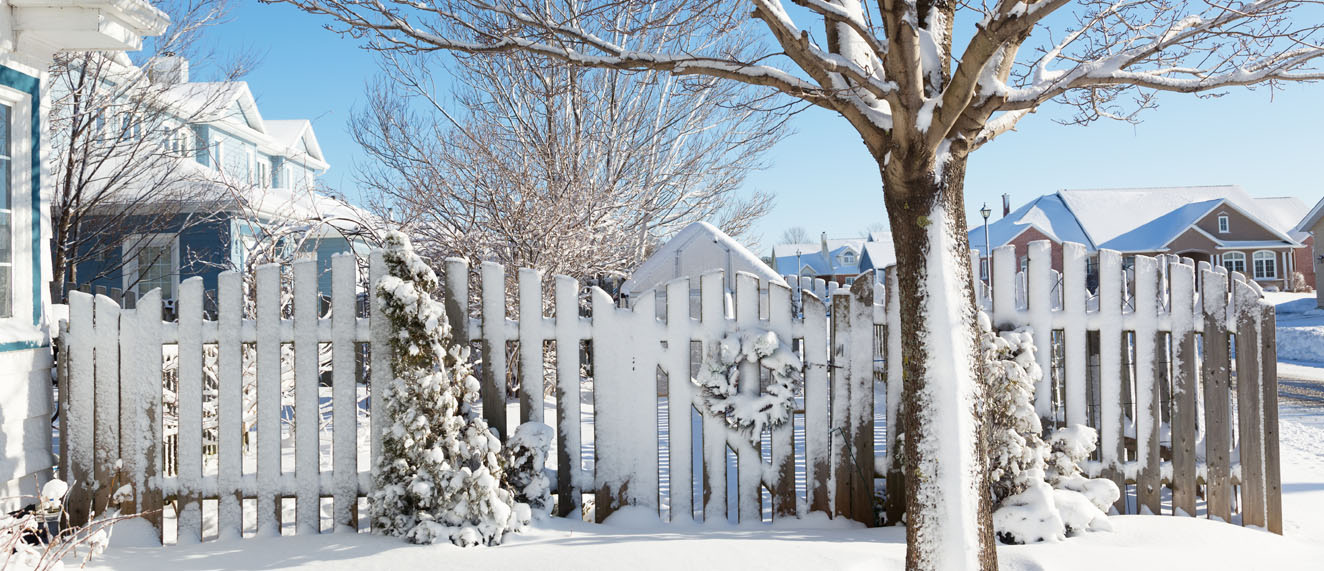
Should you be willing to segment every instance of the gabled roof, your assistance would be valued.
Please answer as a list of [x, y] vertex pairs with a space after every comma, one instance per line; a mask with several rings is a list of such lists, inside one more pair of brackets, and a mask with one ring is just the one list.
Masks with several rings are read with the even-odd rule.
[[[1304, 233], [1309, 232], [1324, 216], [1324, 198], [1320, 198], [1322, 199], [1295, 225], [1294, 230]], [[1324, 237], [1317, 236], [1316, 240], [1324, 239]]]
[[[659, 248], [633, 272], [631, 276], [621, 287], [621, 292], [638, 293], [661, 287], [671, 280], [687, 276], [696, 281], [703, 274], [716, 270], [727, 270], [729, 251], [731, 272], [746, 272], [755, 274], [760, 280], [785, 286], [786, 282], [747, 248], [711, 224], [700, 221], [685, 227]], [[697, 283], [692, 283], [690, 287], [697, 287]]]
[[[1034, 228], [1056, 242], [1077, 242], [1092, 247], [1093, 243], [1083, 229], [1076, 217], [1057, 194], [1041, 196], [994, 222], [990, 222], [988, 226], [989, 240], [994, 248], [1005, 245], [1030, 228]], [[972, 224], [968, 233], [971, 250], [984, 251], [984, 236], [982, 224]]]
[[319, 161], [325, 161], [310, 121], [306, 119], [295, 119], [293, 120], [266, 120], [267, 133], [277, 144], [289, 150], [291, 155], [303, 153]]
[[895, 246], [890, 232], [871, 232], [868, 240], [863, 245], [864, 253], [861, 258], [860, 269], [866, 271], [871, 269], [880, 270], [896, 263], [895, 252]]
[[[1094, 247], [1130, 251], [1157, 251], [1188, 226], [1220, 205], [1234, 210], [1289, 243], [1296, 242], [1261, 213], [1257, 202], [1237, 185], [1209, 186], [1108, 189], [1060, 190], [1057, 194], [1074, 214]], [[1183, 227], [1167, 232], [1168, 226], [1179, 224]], [[1197, 205], [1207, 205], [1207, 209], [1201, 214]], [[1166, 219], [1163, 224], [1155, 224], [1159, 219]]]
[[[862, 253], [866, 240], [859, 238], [851, 239], [826, 239], [830, 260], [823, 257], [823, 241], [808, 243], [774, 245], [773, 252], [775, 270], [782, 275], [801, 275], [805, 267], [809, 267], [814, 275], [854, 275], [860, 273], [860, 264]], [[847, 264], [841, 262], [841, 255], [849, 250], [856, 255], [856, 264]]]
[[1308, 233], [1297, 229], [1301, 213], [1307, 210], [1306, 204], [1297, 197], [1267, 197], [1254, 199], [1256, 209], [1260, 214], [1263, 221], [1282, 233], [1286, 234], [1296, 241], [1302, 241]]

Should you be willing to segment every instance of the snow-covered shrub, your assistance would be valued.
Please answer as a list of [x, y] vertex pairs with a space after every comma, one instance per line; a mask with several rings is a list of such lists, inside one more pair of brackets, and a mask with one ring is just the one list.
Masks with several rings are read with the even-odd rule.
[[501, 444], [478, 410], [479, 386], [468, 363], [467, 348], [453, 344], [442, 304], [429, 295], [439, 284], [433, 271], [414, 252], [406, 235], [391, 231], [384, 240], [387, 275], [379, 283], [375, 292], [394, 331], [391, 341], [393, 376], [382, 396], [387, 427], [382, 436], [382, 453], [374, 492], [370, 498], [373, 530], [419, 543], [451, 542], [461, 546], [500, 543], [505, 533], [520, 530], [530, 518], [528, 506], [515, 501], [512, 493], [502, 487]]
[[1034, 389], [1043, 372], [1037, 364], [1031, 330], [1027, 328], [993, 334], [985, 317], [980, 319], [985, 329], [984, 348], [988, 364], [988, 393], [986, 413], [990, 436], [989, 459], [991, 492], [995, 509], [993, 517], [996, 534], [1002, 542], [1015, 544], [1061, 540], [1081, 532], [1111, 529], [1106, 517], [1106, 507], [1118, 498], [1118, 490], [1110, 480], [1084, 478], [1080, 465], [1095, 448], [1096, 434], [1091, 428], [1077, 425], [1056, 430], [1047, 443], [1042, 438], [1042, 425], [1034, 407]]
[[516, 501], [527, 504], [535, 515], [540, 516], [548, 514], [552, 506], [551, 499], [551, 483], [544, 469], [546, 459], [554, 434], [552, 428], [545, 424], [537, 422], [528, 422], [519, 426], [505, 445], [504, 453], [506, 486], [514, 491]]
[[1048, 454], [1048, 446], [1042, 441], [1040, 420], [1034, 408], [1035, 381], [1043, 375], [1035, 359], [1035, 349], [1030, 330], [1024, 329], [985, 335], [984, 348], [989, 357], [988, 386], [989, 395], [986, 405], [986, 421], [990, 423], [989, 462], [991, 488], [995, 504], [1009, 497], [1026, 491], [1035, 483], [1044, 481], [1045, 460]]

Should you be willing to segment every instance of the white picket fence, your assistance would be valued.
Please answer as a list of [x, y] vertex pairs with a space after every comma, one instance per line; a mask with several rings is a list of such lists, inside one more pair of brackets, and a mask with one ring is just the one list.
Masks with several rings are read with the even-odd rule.
[[[526, 268], [517, 274], [519, 320], [507, 316], [505, 267], [484, 263], [477, 273], [479, 307], [470, 309], [470, 267], [456, 258], [445, 264], [443, 294], [456, 342], [477, 345], [484, 416], [503, 437], [515, 423], [506, 418], [508, 374], [520, 377], [519, 421], [545, 421], [557, 429], [557, 515], [579, 516], [582, 494], [592, 494], [598, 521], [626, 504], [657, 509], [673, 521], [726, 519], [729, 506], [741, 522], [793, 517], [816, 511], [874, 524], [874, 370], [900, 380], [900, 326], [894, 272], [887, 271], [886, 288], [868, 279], [829, 292], [824, 284], [760, 287], [756, 277], [741, 273], [728, 293], [721, 272], [700, 277], [699, 307], [691, 308], [688, 279], [635, 298], [632, 308], [620, 308], [604, 291], [592, 289], [584, 312], [580, 283], [562, 275], [551, 281], [552, 304], [543, 304], [544, 276]], [[333, 498], [332, 520], [338, 529], [358, 529], [357, 504], [372, 488], [371, 462], [361, 463], [354, 358], [363, 343], [370, 349], [368, 392], [376, 395], [389, 371], [383, 321], [355, 315], [355, 260], [334, 258], [330, 317], [320, 314], [315, 260], [294, 263], [288, 285], [279, 266], [258, 269], [252, 315], [246, 315], [242, 275], [220, 275], [215, 319], [205, 315], [201, 280], [181, 284], [177, 322], [161, 321], [159, 292], [148, 293], [134, 309], [121, 309], [107, 297], [70, 293], [70, 320], [61, 342], [62, 471], [75, 481], [70, 511], [75, 521], [104, 504], [115, 486], [132, 483], [136, 508], [162, 527], [161, 507], [172, 506], [181, 543], [203, 538], [203, 501], [216, 501], [219, 536], [242, 536], [246, 512], [255, 509], [258, 535], [280, 534], [283, 502], [293, 498], [296, 533], [319, 532], [321, 498]], [[1276, 409], [1272, 313], [1246, 280], [1209, 268], [1197, 268], [1174, 258], [1136, 258], [1133, 311], [1123, 311], [1124, 286], [1120, 255], [1101, 252], [1098, 296], [1086, 292], [1084, 247], [1066, 244], [1060, 282], [1052, 269], [1046, 242], [1031, 247], [1028, 275], [1018, 279], [1012, 251], [995, 251], [991, 311], [995, 325], [1034, 327], [1044, 371], [1062, 370], [1038, 386], [1036, 408], [1049, 423], [1095, 424], [1101, 435], [1101, 453], [1092, 470], [1134, 488], [1137, 505], [1159, 514], [1161, 486], [1170, 487], [1173, 507], [1194, 516], [1200, 488], [1210, 515], [1230, 519], [1238, 486], [1243, 523], [1281, 529], [1277, 462]], [[792, 422], [772, 429], [757, 446], [708, 415], [692, 425], [698, 390], [691, 381], [698, 344], [708, 348], [729, 332], [772, 331], [793, 343], [803, 363], [804, 390]], [[326, 342], [333, 348], [330, 471], [319, 468], [319, 432], [298, 427], [318, 426], [318, 345]], [[164, 453], [162, 351], [169, 345], [178, 348], [178, 451]], [[896, 457], [885, 457], [888, 521], [896, 521], [905, 499]], [[203, 423], [214, 409], [219, 430], [214, 473], [203, 473]], [[294, 402], [281, 407], [281, 344], [293, 344]], [[203, 390], [203, 347], [218, 350], [219, 385], [215, 393]], [[256, 353], [256, 395], [242, 394], [244, 352]], [[284, 453], [293, 456], [292, 471], [282, 471], [282, 408], [296, 420]], [[366, 453], [376, 455], [382, 418], [373, 399]], [[757, 365], [748, 365], [739, 390], [749, 395], [761, 391]], [[1229, 332], [1236, 333], [1237, 406], [1232, 406]], [[901, 383], [889, 382], [884, 419], [895, 419]], [[543, 419], [544, 381], [551, 382], [556, 419]], [[379, 252], [370, 257], [369, 284], [384, 273]], [[243, 423], [243, 408], [257, 400], [254, 426]], [[728, 497], [728, 449], [734, 457], [733, 497]], [[580, 393], [592, 389], [593, 412], [582, 409]], [[292, 291], [293, 308], [280, 307], [282, 286]], [[584, 431], [587, 417], [595, 433], [589, 454]], [[1164, 417], [1171, 419], [1167, 445], [1159, 438]], [[1201, 433], [1208, 453], [1203, 461], [1195, 446]], [[244, 464], [247, 447], [256, 447], [256, 462]], [[176, 470], [166, 470], [162, 458], [177, 458]], [[1102, 414], [1088, 413], [1093, 398]]]

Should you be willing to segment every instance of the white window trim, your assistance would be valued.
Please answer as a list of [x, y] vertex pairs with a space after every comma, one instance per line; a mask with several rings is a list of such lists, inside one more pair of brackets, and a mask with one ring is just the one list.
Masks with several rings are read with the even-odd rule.
[[[1247, 266], [1248, 260], [1247, 256], [1242, 252], [1227, 252], [1220, 257], [1219, 265], [1228, 269], [1229, 272], [1236, 271], [1240, 271], [1244, 275], [1248, 269], [1254, 269]], [[1230, 256], [1239, 259], [1242, 265], [1242, 270], [1236, 270], [1226, 267]]]
[[[32, 320], [34, 304], [41, 302], [32, 297], [33, 268], [31, 262], [33, 254], [31, 249], [33, 242], [32, 214], [31, 146], [31, 97], [23, 92], [0, 86], [0, 103], [11, 107], [11, 133], [10, 137], [11, 175], [11, 279], [11, 304], [12, 312], [10, 317], [0, 317], [0, 328], [10, 331], [35, 329]], [[17, 340], [5, 336], [0, 342]]]
[[1230, 217], [1226, 214], [1220, 214], [1217, 219], [1218, 227], [1218, 232], [1222, 234], [1230, 232]]
[[[1253, 253], [1250, 259], [1251, 261], [1250, 270], [1254, 280], [1275, 280], [1279, 279], [1278, 267], [1279, 263], [1277, 254], [1269, 250], [1261, 250]], [[1254, 263], [1260, 254], [1268, 254], [1268, 261], [1273, 263], [1273, 271], [1272, 275], [1258, 276], [1256, 270]]]
[[256, 168], [256, 158], [254, 149], [250, 147], [245, 147], [245, 155], [247, 166], [247, 180], [249, 185], [256, 185], [257, 181]]
[[213, 156], [214, 168], [219, 172], [224, 172], [223, 168], [224, 154], [224, 146], [222, 140], [217, 140], [214, 146]]
[[147, 292], [140, 291], [137, 255], [140, 248], [152, 246], [157, 247], [169, 245], [171, 249], [171, 259], [173, 291], [177, 294], [180, 284], [180, 248], [177, 234], [169, 233], [155, 233], [153, 234], [138, 234], [132, 235], [124, 242], [121, 252], [124, 263], [122, 269], [122, 291], [133, 291], [139, 297]]

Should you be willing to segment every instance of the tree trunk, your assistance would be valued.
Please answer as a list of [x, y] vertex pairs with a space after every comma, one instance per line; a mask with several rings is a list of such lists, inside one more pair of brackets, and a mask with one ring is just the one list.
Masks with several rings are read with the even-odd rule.
[[978, 333], [963, 205], [964, 158], [951, 158], [935, 169], [933, 160], [894, 160], [883, 167], [886, 205], [895, 242], [909, 246], [896, 250], [902, 333], [903, 384], [902, 399], [907, 507], [907, 570], [997, 569], [986, 463], [986, 443], [979, 413], [984, 381], [977, 350]]

